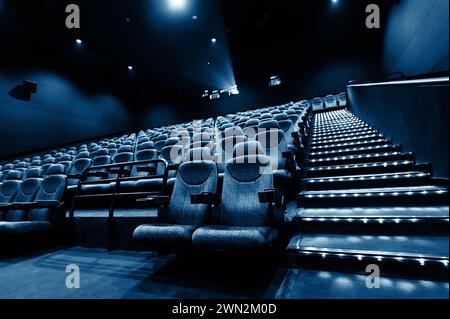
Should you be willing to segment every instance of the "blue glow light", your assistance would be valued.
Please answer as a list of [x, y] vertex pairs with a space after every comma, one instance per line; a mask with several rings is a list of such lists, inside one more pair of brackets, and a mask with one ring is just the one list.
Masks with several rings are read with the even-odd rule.
[[213, 44], [217, 42], [217, 39], [216, 38], [212, 38], [211, 41]]
[[178, 11], [183, 10], [186, 6], [186, 0], [168, 0], [168, 6], [171, 10]]

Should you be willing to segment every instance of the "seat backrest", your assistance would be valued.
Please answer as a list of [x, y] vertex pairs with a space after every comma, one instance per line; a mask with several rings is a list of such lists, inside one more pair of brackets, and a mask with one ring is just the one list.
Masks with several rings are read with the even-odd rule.
[[281, 129], [277, 128], [278, 125], [275, 121], [271, 123], [268, 122], [260, 124], [260, 129], [264, 129], [256, 135], [255, 140], [259, 142], [264, 150], [266, 155], [270, 158], [272, 165], [272, 169], [284, 169], [286, 165], [285, 160], [282, 155], [288, 148], [287, 140], [285, 134]]
[[214, 157], [212, 153], [211, 155], [211, 150], [207, 147], [202, 147], [198, 148], [194, 148], [189, 150], [185, 158], [185, 162], [198, 161], [214, 161]]
[[[158, 158], [158, 153], [156, 149], [142, 149], [136, 153], [136, 161], [144, 161], [157, 160]], [[145, 166], [156, 168], [157, 168], [157, 170], [156, 174], [158, 175], [162, 175], [164, 170], [163, 166], [156, 163], [151, 163], [143, 166]], [[149, 172], [138, 172], [137, 167], [139, 167], [135, 165], [132, 172], [131, 176], [147, 176]]]
[[[45, 200], [62, 201], [66, 188], [66, 184], [67, 178], [65, 174], [65, 166], [56, 164], [58, 165], [51, 165], [47, 171], [48, 175], [43, 179], [40, 187], [36, 195], [35, 200], [37, 201], [41, 200]], [[37, 208], [35, 209], [31, 209], [28, 214], [28, 220], [33, 221], [45, 221], [54, 222], [54, 219], [58, 216], [51, 216], [51, 211], [55, 210], [52, 208]], [[59, 216], [62, 220], [65, 216]]]
[[269, 158], [263, 155], [255, 156], [247, 156], [234, 158], [228, 162], [225, 169], [220, 214], [220, 224], [228, 226], [255, 227], [270, 226], [272, 222], [269, 203], [260, 203], [258, 193], [273, 188], [273, 176]]
[[220, 145], [219, 153], [220, 163], [223, 166], [231, 159], [233, 158], [233, 152], [234, 148], [237, 144], [242, 143], [246, 141], [246, 137], [244, 136], [232, 136], [221, 140]]
[[6, 176], [5, 175], [3, 184], [0, 185], [0, 203], [8, 203], [13, 202], [14, 199], [20, 188], [20, 187], [22, 180], [22, 172], [16, 171], [7, 171]]
[[[88, 157], [89, 158], [78, 158], [74, 160], [73, 164], [69, 173], [69, 175], [73, 175], [82, 174], [87, 169], [91, 166], [93, 161]], [[74, 185], [78, 184], [79, 180], [80, 179], [75, 179], [72, 178], [68, 179], [68, 185]]]
[[200, 225], [205, 222], [208, 214], [209, 206], [205, 204], [191, 204], [190, 195], [205, 192], [216, 193], [217, 189], [217, 167], [215, 163], [211, 161], [194, 161], [181, 164], [179, 168], [170, 202], [167, 217], [167, 223], [190, 225]]
[[170, 146], [166, 146], [162, 149], [161, 154], [162, 158], [166, 160], [169, 164], [173, 163], [178, 164], [182, 162], [184, 155], [184, 149], [182, 145], [168, 145]]

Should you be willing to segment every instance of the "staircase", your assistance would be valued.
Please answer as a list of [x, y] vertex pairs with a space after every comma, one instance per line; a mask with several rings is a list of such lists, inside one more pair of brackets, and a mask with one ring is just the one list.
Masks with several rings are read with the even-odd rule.
[[449, 229], [448, 180], [433, 177], [432, 165], [416, 163], [414, 153], [403, 152], [401, 145], [394, 144], [392, 140], [384, 137], [382, 133], [354, 115], [346, 108], [312, 114], [301, 189], [297, 199], [297, 208], [293, 218], [295, 231], [288, 245], [288, 251], [295, 256], [300, 256], [300, 267], [327, 269], [348, 272], [364, 273], [368, 264], [377, 264], [383, 273], [394, 276], [443, 280], [448, 279]]

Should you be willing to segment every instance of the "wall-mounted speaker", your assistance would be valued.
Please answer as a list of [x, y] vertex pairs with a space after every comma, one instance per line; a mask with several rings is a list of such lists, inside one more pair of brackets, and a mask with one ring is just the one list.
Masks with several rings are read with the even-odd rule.
[[32, 81], [26, 80], [20, 85], [16, 85], [13, 89], [9, 91], [9, 95], [14, 98], [19, 100], [26, 101], [30, 101], [31, 99], [31, 95], [36, 93], [38, 84]]
[[32, 81], [27, 80], [23, 81], [23, 87], [28, 91], [33, 94], [35, 94], [37, 91], [37, 83], [36, 83]]

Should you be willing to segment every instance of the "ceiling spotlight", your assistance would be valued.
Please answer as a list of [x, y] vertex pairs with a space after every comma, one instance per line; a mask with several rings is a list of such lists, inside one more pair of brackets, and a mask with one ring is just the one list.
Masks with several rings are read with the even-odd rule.
[[217, 41], [217, 39], [216, 38], [212, 38], [211, 41], [212, 43], [216, 43]]
[[128, 70], [132, 71], [133, 70], [133, 66], [129, 65], [131, 66], [128, 66]]
[[186, 6], [186, 0], [168, 0], [168, 5], [171, 10], [181, 10], [185, 8]]
[[193, 15], [195, 16], [192, 16], [193, 21], [194, 20], [198, 20], [198, 16], [197, 15]]
[[334, 4], [338, 3], [338, 0], [332, 0], [333, 5]]
[[76, 44], [81, 45], [82, 44], [82, 40], [81, 39], [77, 39], [75, 40]]

